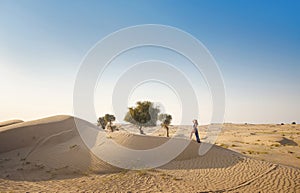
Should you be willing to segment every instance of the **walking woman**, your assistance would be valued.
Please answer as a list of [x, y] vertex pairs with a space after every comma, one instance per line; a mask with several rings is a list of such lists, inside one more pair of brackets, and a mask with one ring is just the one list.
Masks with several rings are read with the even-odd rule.
[[193, 132], [195, 134], [197, 142], [200, 143], [201, 143], [200, 140], [198, 130], [197, 128], [198, 124], [197, 120], [195, 120], [197, 119], [193, 120], [193, 129], [190, 135], [190, 140], [192, 138]]

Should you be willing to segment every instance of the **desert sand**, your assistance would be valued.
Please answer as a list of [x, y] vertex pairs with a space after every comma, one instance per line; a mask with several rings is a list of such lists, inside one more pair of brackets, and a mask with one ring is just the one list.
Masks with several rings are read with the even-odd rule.
[[[18, 121], [0, 125], [0, 192], [300, 192], [300, 150], [299, 146], [300, 140], [300, 125], [245, 125], [225, 124], [224, 128], [220, 134], [216, 143], [207, 154], [199, 157], [198, 152], [199, 144], [193, 140], [180, 155], [170, 162], [158, 168], [141, 170], [125, 170], [111, 165], [94, 156], [81, 139], [74, 122], [74, 118], [70, 116], [55, 116], [33, 121], [24, 122]], [[166, 130], [158, 128], [150, 135], [143, 136], [126, 132], [121, 124], [118, 131], [111, 133], [107, 132], [107, 137], [124, 146], [134, 149], [149, 149], [166, 142], [169, 138], [163, 137]], [[207, 125], [200, 128], [201, 139], [205, 139], [207, 132]], [[92, 124], [81, 120], [85, 127], [90, 128], [96, 127]], [[171, 136], [175, 131], [177, 126], [171, 126]]]

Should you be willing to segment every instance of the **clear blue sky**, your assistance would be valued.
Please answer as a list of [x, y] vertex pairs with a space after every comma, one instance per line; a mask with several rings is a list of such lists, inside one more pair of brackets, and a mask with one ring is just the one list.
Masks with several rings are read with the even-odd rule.
[[91, 47], [106, 35], [124, 27], [141, 24], [161, 24], [173, 26], [188, 32], [201, 41], [210, 51], [218, 63], [224, 78], [227, 99], [225, 122], [234, 122], [273, 123], [296, 121], [300, 122], [300, 6], [299, 1], [273, 0], [239, 0], [159, 1], [93, 1], [63, 0], [59, 1], [51, 0], [47, 1], [31, 0], [0, 0], [0, 100], [0, 121], [13, 118], [19, 118], [27, 120], [55, 114], [72, 114], [73, 84], [82, 59]]

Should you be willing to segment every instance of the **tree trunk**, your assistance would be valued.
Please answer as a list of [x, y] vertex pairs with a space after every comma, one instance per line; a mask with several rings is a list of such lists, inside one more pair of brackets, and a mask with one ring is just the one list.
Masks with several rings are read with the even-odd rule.
[[139, 128], [140, 134], [144, 134], [143, 129], [142, 131], [142, 126], [139, 126]]
[[110, 125], [111, 132], [113, 132], [112, 123], [113, 122], [109, 121], [109, 127]]
[[167, 126], [165, 126], [167, 133], [167, 137], [169, 137], [169, 127]]

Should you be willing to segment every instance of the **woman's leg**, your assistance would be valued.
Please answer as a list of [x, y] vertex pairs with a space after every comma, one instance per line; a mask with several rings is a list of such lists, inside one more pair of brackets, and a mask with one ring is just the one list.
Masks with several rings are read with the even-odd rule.
[[199, 144], [200, 142], [200, 140], [198, 132], [195, 132], [196, 139]]
[[190, 135], [190, 139], [192, 139], [192, 136], [194, 132], [193, 130]]

